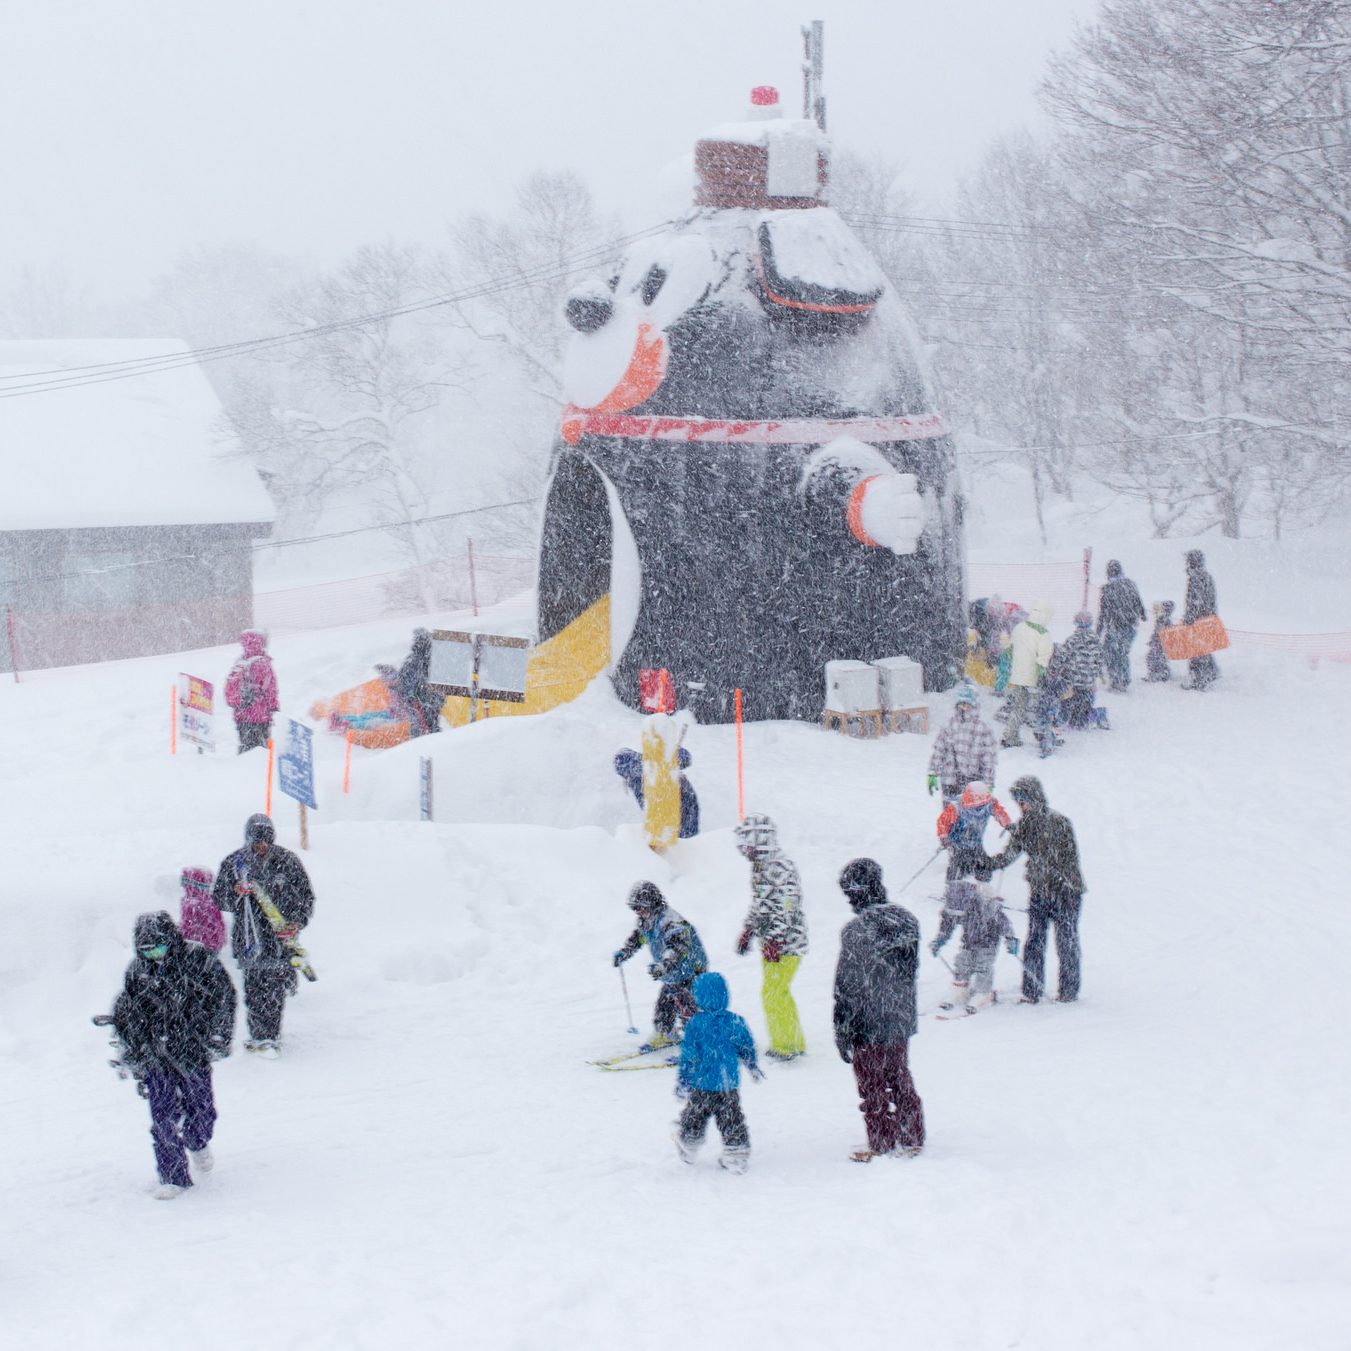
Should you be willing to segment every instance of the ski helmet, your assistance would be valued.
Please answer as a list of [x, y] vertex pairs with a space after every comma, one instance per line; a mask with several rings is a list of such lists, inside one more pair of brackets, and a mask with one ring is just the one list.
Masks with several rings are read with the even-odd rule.
[[735, 835], [738, 848], [745, 851], [765, 852], [777, 848], [777, 832], [773, 820], [765, 814], [751, 814], [742, 819], [735, 828]]
[[857, 908], [884, 903], [886, 899], [886, 892], [882, 882], [882, 869], [876, 861], [870, 858], [856, 858], [846, 865], [840, 874], [839, 883], [851, 906]]
[[985, 806], [992, 801], [992, 796], [988, 787], [983, 781], [972, 781], [966, 785], [961, 796], [961, 807], [966, 808], [976, 808]]
[[628, 907], [640, 915], [655, 913], [664, 907], [665, 901], [663, 894], [655, 884], [649, 881], [638, 882], [631, 890], [627, 900]]

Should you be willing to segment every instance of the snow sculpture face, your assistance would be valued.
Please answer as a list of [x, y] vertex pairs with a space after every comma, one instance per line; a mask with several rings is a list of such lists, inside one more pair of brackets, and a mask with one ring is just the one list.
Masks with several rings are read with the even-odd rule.
[[566, 393], [541, 550], [540, 637], [557, 633], [603, 591], [615, 591], [611, 612], [625, 617], [612, 636], [620, 696], [634, 703], [638, 668], [669, 668], [701, 719], [726, 717], [731, 688], [744, 684], [752, 716], [820, 716], [823, 662], [840, 657], [912, 656], [925, 666], [927, 683], [946, 687], [961, 655], [959, 526], [950, 486], [951, 454], [942, 420], [929, 404], [907, 320], [873, 260], [842, 219], [822, 202], [826, 146], [812, 123], [759, 120], [720, 128], [695, 147], [699, 184], [693, 215], [633, 247], [615, 275], [576, 289], [566, 307], [575, 334], [564, 372]]

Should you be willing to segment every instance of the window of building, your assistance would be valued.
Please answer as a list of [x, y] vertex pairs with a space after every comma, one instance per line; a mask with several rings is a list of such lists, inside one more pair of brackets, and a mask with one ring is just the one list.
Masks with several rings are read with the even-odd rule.
[[92, 612], [131, 608], [137, 603], [138, 559], [134, 553], [118, 551], [102, 552], [72, 552], [67, 554], [62, 565], [63, 609]]

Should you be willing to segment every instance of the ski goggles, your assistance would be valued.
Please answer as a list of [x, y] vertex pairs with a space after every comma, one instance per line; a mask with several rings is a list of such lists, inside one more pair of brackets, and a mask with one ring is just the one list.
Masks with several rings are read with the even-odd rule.
[[138, 946], [137, 952], [144, 958], [157, 961], [161, 960], [167, 955], [168, 945], [164, 943]]

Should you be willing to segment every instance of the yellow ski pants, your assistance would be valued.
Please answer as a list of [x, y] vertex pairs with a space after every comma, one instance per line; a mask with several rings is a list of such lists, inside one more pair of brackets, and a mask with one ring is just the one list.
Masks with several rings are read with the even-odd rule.
[[778, 962], [763, 961], [762, 999], [770, 1042], [770, 1050], [780, 1055], [792, 1055], [805, 1053], [805, 1042], [797, 1008], [790, 987], [801, 960], [799, 955], [784, 955]]

